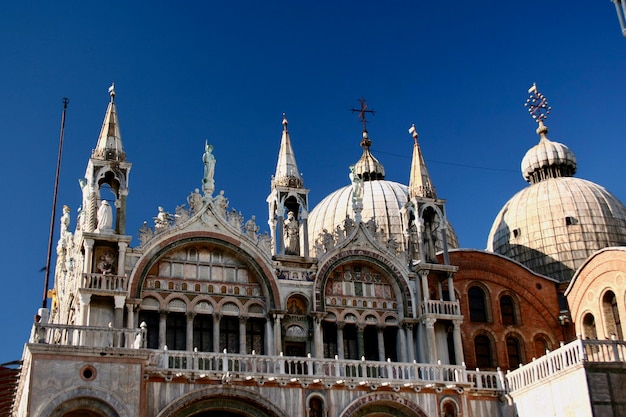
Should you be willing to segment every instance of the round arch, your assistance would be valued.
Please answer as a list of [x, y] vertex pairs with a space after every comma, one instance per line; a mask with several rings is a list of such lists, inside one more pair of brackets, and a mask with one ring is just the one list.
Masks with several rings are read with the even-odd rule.
[[372, 264], [381, 269], [388, 274], [389, 280], [400, 299], [402, 306], [401, 310], [404, 318], [409, 318], [413, 317], [413, 310], [411, 289], [408, 285], [408, 281], [397, 267], [389, 262], [385, 257], [361, 248], [339, 252], [326, 261], [317, 274], [314, 285], [315, 303], [315, 307], [316, 311], [325, 311], [326, 307], [326, 303], [324, 295], [324, 289], [333, 271], [340, 266], [352, 262], [359, 261]]
[[209, 412], [216, 411], [229, 416], [246, 417], [290, 417], [288, 415], [258, 393], [242, 389], [235, 390], [221, 387], [211, 387], [201, 390], [192, 392], [183, 396], [169, 404], [168, 406], [158, 413], [156, 417], [174, 417], [211, 416]]
[[204, 231], [202, 232], [192, 232], [177, 234], [161, 242], [156, 246], [146, 252], [133, 271], [130, 278], [130, 284], [129, 293], [138, 298], [141, 296], [142, 287], [150, 269], [165, 255], [171, 251], [178, 249], [191, 244], [209, 244], [238, 255], [243, 259], [252, 272], [257, 276], [266, 297], [270, 304], [267, 308], [275, 309], [281, 306], [277, 284], [270, 267], [241, 247], [241, 243], [227, 236], [219, 234]]
[[93, 416], [102, 417], [131, 417], [131, 414], [122, 400], [112, 393], [99, 390], [92, 387], [83, 387], [79, 388], [73, 387], [64, 390], [41, 406], [33, 415], [36, 417], [62, 417], [70, 413], [77, 411], [90, 412]]
[[364, 417], [370, 414], [383, 417], [429, 417], [418, 405], [407, 399], [395, 393], [374, 393], [359, 398], [350, 404], [339, 416], [342, 417]]

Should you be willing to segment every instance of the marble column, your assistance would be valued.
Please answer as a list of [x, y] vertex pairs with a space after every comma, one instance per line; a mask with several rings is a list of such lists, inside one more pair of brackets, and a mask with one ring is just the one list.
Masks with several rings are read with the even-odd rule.
[[126, 248], [128, 247], [128, 243], [124, 242], [118, 242], [118, 246], [119, 250], [118, 255], [117, 276], [124, 276], [125, 274], [125, 266]]
[[365, 325], [363, 324], [357, 324], [357, 341], [358, 357], [360, 358], [364, 356], [365, 355], [364, 348], [364, 333]]
[[239, 321], [239, 352], [237, 352], [241, 354], [245, 354], [247, 353], [246, 334], [246, 328], [248, 317], [244, 316], [240, 316]]
[[338, 357], [339, 359], [343, 359], [345, 358], [344, 351], [344, 341], [343, 330], [345, 326], [345, 322], [338, 322], [336, 323], [337, 329], [337, 351]]
[[86, 326], [88, 325], [89, 311], [89, 306], [91, 299], [91, 294], [86, 294], [79, 291], [79, 296], [80, 318], [80, 325]]
[[435, 331], [434, 326], [436, 319], [432, 318], [424, 319], [424, 321], [426, 328], [427, 339], [428, 351], [428, 363], [436, 363], [437, 359], [437, 351]]
[[140, 327], [135, 324], [135, 315], [134, 317], [135, 305], [133, 304], [128, 304], [126, 305], [127, 313], [127, 320], [126, 327], [130, 329], [139, 328], [137, 327]]
[[159, 319], [160, 317], [159, 324], [159, 329], [158, 344], [160, 349], [164, 348], [166, 344], [166, 340], [167, 316], [167, 312], [161, 310], [160, 314]]
[[398, 344], [400, 349], [397, 353], [398, 361], [401, 362], [408, 362], [407, 348], [407, 344], [406, 335], [403, 327], [399, 327], [398, 330]]
[[115, 295], [114, 298], [114, 320], [113, 327], [121, 329], [123, 326], [123, 318], [124, 308], [126, 296], [124, 295]]
[[191, 351], [193, 351], [195, 346], [193, 346], [194, 334], [193, 336], [194, 324], [195, 312], [187, 312], [186, 317], [187, 321], [186, 322], [186, 350]]
[[464, 361], [464, 357], [462, 340], [461, 329], [462, 320], [453, 320], [453, 336], [455, 355], [455, 360], [457, 365], [461, 365]]
[[385, 326], [381, 324], [382, 325], [377, 325], [377, 337], [379, 356], [379, 361], [384, 361], [386, 360], [386, 356], [384, 338], [384, 333], [383, 333]]
[[277, 356], [282, 352], [282, 326], [281, 322], [284, 315], [282, 314], [274, 314], [274, 350], [273, 354]]
[[453, 278], [453, 274], [451, 273], [449, 273], [447, 278], [448, 286], [448, 293], [450, 301], [456, 301], [456, 297], [454, 289]]
[[317, 358], [323, 358], [323, 342], [322, 321], [326, 313], [316, 312], [312, 312], [311, 314], [313, 318], [313, 344], [314, 350], [313, 355]]
[[271, 318], [268, 314], [265, 323], [265, 354], [272, 355], [274, 351], [274, 343], [273, 330]]
[[415, 347], [413, 329], [413, 323], [404, 323], [405, 333], [406, 331], [407, 346], [408, 354], [406, 360], [408, 362], [413, 362], [416, 358], [415, 351]]
[[92, 239], [85, 239], [83, 244], [85, 252], [83, 267], [83, 273], [87, 273], [87, 274], [92, 272], [93, 258], [93, 249], [95, 241]]
[[213, 352], [220, 352], [220, 323], [222, 315], [218, 313], [214, 313], [212, 316], [213, 322]]

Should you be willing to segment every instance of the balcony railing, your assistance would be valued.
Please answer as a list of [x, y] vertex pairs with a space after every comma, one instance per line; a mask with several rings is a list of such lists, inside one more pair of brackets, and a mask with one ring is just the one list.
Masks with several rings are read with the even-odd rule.
[[126, 348], [132, 348], [136, 349], [145, 347], [146, 333], [146, 329], [120, 329], [103, 327], [81, 326], [35, 323], [31, 334], [30, 343], [70, 346], [90, 347], [101, 348], [105, 347]]
[[541, 382], [546, 379], [552, 377], [562, 371], [586, 363], [601, 363], [622, 362], [626, 361], [626, 342], [614, 340], [584, 340], [580, 338], [557, 349], [534, 361], [508, 373], [506, 377], [510, 393]]
[[128, 276], [121, 276], [105, 274], [89, 273], [83, 273], [81, 287], [87, 289], [96, 290], [115, 291], [126, 292], [128, 289]]
[[394, 387], [451, 386], [497, 391], [504, 391], [504, 380], [502, 372], [467, 371], [464, 366], [435, 364], [385, 362], [303, 357], [294, 357], [202, 352], [172, 351], [165, 350], [158, 353], [152, 372], [168, 372], [177, 376], [198, 377], [234, 377], [264, 381], [278, 380], [283, 382], [293, 380], [322, 381], [333, 384], [357, 384], [390, 385]]
[[458, 301], [427, 300], [420, 302], [418, 309], [421, 315], [429, 314], [436, 315], [460, 315], [460, 305]]
[[[185, 376], [190, 379], [207, 377], [212, 378], [237, 378], [249, 380], [286, 382], [292, 380], [308, 381], [306, 383], [322, 382], [326, 384], [389, 386], [393, 388], [408, 387], [418, 390], [424, 387], [455, 387], [459, 389], [475, 389], [495, 391], [505, 391], [504, 378], [501, 372], [468, 371], [464, 366], [437, 364], [407, 363], [303, 357], [269, 356], [265, 355], [164, 350], [151, 350], [151, 357], [147, 372], [163, 375], [167, 378], [174, 376]], [[36, 323], [33, 327], [30, 343], [95, 348], [109, 347], [113, 348], [138, 349], [145, 348], [146, 329], [121, 329]]]

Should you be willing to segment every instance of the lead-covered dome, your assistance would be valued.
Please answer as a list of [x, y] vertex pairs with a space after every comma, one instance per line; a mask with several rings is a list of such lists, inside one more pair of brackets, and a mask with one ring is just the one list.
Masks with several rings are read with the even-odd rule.
[[[408, 186], [396, 182], [385, 180], [385, 173], [383, 165], [370, 153], [371, 142], [365, 129], [361, 145], [363, 152], [362, 156], [352, 168], [352, 175], [358, 177], [362, 189], [361, 200], [357, 205], [360, 209], [360, 217], [365, 224], [374, 219], [376, 226], [376, 238], [389, 248], [394, 248], [398, 252], [406, 251], [408, 245], [405, 227], [402, 220], [403, 216], [401, 210], [406, 206], [409, 199]], [[354, 197], [354, 185], [348, 185], [333, 192], [324, 198], [310, 213], [308, 217], [309, 247], [319, 247], [324, 236], [333, 235], [335, 243], [339, 243], [340, 239], [350, 232], [356, 218]], [[458, 241], [453, 229], [448, 222], [446, 229], [447, 233], [447, 243], [450, 248], [458, 247]], [[441, 238], [437, 240], [435, 250], [442, 250]]]
[[[393, 237], [404, 249], [405, 246], [405, 238], [402, 224], [401, 209], [407, 202], [408, 191], [405, 185], [395, 182], [383, 180], [364, 181], [363, 188], [363, 203], [362, 218], [365, 223], [373, 217], [379, 229], [386, 239]], [[354, 220], [354, 214], [352, 206], [352, 186], [348, 185], [333, 192], [324, 198], [310, 213], [308, 220], [310, 247], [314, 247], [316, 240], [324, 230], [332, 234], [339, 225], [343, 229], [346, 216]]]
[[511, 198], [500, 211], [493, 224], [488, 239], [487, 250], [506, 256], [523, 264], [538, 273], [563, 281], [569, 281], [584, 261], [596, 251], [606, 247], [626, 244], [626, 207], [615, 197], [601, 186], [589, 181], [572, 177], [576, 170], [576, 159], [572, 151], [564, 145], [550, 140], [546, 137], [547, 129], [540, 119], [537, 131], [541, 138], [539, 144], [529, 150], [522, 162], [522, 174], [531, 185]]

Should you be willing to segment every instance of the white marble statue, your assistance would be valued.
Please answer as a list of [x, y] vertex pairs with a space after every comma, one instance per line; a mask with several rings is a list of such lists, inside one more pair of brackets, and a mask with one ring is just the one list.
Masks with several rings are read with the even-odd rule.
[[112, 225], [113, 219], [112, 208], [106, 200], [103, 200], [97, 213], [97, 231], [102, 232], [108, 232], [112, 231]]
[[293, 211], [289, 211], [287, 218], [284, 223], [284, 236], [285, 254], [292, 255], [300, 255], [299, 240], [299, 223], [295, 216]]
[[205, 142], [205, 151], [203, 155], [204, 170], [203, 185], [203, 190], [206, 196], [211, 196], [214, 190], [214, 173], [216, 161], [215, 156], [212, 154], [213, 146]]

